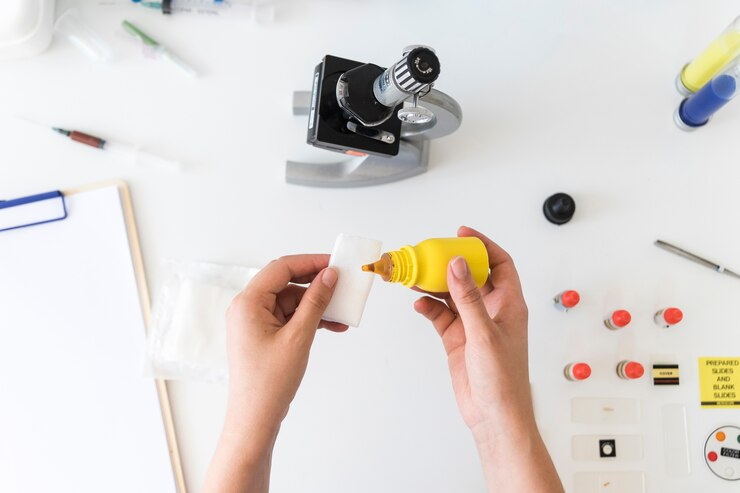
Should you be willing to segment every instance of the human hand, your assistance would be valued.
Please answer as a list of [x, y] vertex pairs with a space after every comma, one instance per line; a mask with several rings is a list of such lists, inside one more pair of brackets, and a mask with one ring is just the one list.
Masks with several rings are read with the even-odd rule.
[[[317, 328], [322, 327], [335, 331], [348, 330], [346, 325], [325, 321], [320, 318], [331, 299], [337, 279], [336, 271], [327, 267], [329, 255], [296, 255], [283, 257], [272, 262], [258, 273], [241, 293], [235, 297], [227, 313], [227, 331], [230, 395], [229, 404], [242, 418], [249, 417], [267, 425], [276, 425], [283, 419], [305, 373], [310, 350]], [[298, 286], [310, 282], [310, 287]]]
[[475, 236], [482, 240], [487, 250], [491, 269], [489, 278], [480, 289], [475, 285], [466, 262], [459, 256], [450, 262], [447, 274], [450, 293], [443, 297], [443, 301], [427, 296], [420, 298], [414, 305], [416, 310], [430, 320], [441, 337], [447, 355], [454, 393], [463, 419], [478, 440], [485, 440], [514, 425], [527, 427], [534, 424], [528, 374], [527, 324], [528, 314], [517, 273], [511, 258], [505, 251], [485, 236], [471, 228], [461, 227], [457, 236]]
[[427, 296], [416, 301], [415, 309], [431, 321], [441, 337], [447, 356], [454, 391], [459, 409], [477, 444], [489, 492], [527, 491], [534, 493], [563, 493], [563, 488], [535, 423], [528, 376], [527, 322], [528, 314], [517, 272], [510, 256], [491, 240], [471, 228], [460, 227], [458, 236], [475, 236], [482, 240], [487, 249], [491, 271], [488, 279], [480, 289], [476, 285], [465, 260], [459, 256], [448, 264], [447, 276], [450, 293], [441, 301]]
[[[294, 255], [280, 258], [272, 262], [258, 273], [241, 293], [234, 298], [227, 312], [227, 349], [229, 364], [229, 398], [223, 432], [209, 470], [204, 489], [207, 492], [268, 492], [271, 456], [280, 425], [295, 395], [306, 370], [310, 350], [316, 331], [320, 327], [339, 332], [347, 330], [347, 325], [324, 321], [321, 317], [332, 296], [338, 276], [334, 269], [328, 268], [329, 255]], [[310, 283], [308, 287], [298, 285]]]

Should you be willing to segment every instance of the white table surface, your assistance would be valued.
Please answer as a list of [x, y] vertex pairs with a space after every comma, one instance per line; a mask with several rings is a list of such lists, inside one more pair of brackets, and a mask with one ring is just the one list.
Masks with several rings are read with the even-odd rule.
[[[118, 62], [97, 67], [61, 40], [37, 58], [0, 64], [0, 197], [13, 196], [123, 177], [131, 186], [150, 287], [155, 298], [161, 285], [163, 259], [200, 260], [258, 266], [281, 254], [329, 251], [338, 232], [348, 232], [381, 239], [389, 249], [434, 236], [452, 235], [460, 223], [480, 228], [509, 250], [517, 262], [530, 308], [532, 378], [541, 426], [568, 489], [572, 481], [568, 433], [560, 433], [549, 408], [567, 409], [568, 399], [559, 394], [562, 364], [586, 352], [589, 337], [562, 337], [550, 303], [550, 297], [562, 289], [580, 287], [585, 302], [579, 325], [627, 302], [647, 312], [678, 298], [703, 334], [676, 339], [673, 350], [691, 362], [697, 340], [705, 343], [708, 355], [721, 355], [727, 342], [710, 331], [736, 328], [729, 310], [740, 294], [740, 284], [658, 251], [650, 243], [659, 236], [740, 268], [738, 132], [740, 104], [729, 104], [705, 129], [689, 134], [676, 130], [671, 116], [680, 99], [672, 86], [677, 70], [738, 14], [736, 2], [673, 0], [490, 2], [280, 1], [274, 25], [260, 26], [178, 17], [167, 18], [133, 8], [99, 7], [81, 0], [59, 4], [83, 6], [83, 15], [119, 49]], [[455, 407], [443, 352], [434, 330], [411, 309], [415, 294], [399, 286], [375, 284], [361, 327], [343, 335], [323, 333], [317, 338], [306, 377], [282, 429], [273, 460], [274, 492], [423, 492], [485, 491], [474, 447]], [[394, 62], [405, 45], [419, 43], [435, 46], [443, 66], [437, 87], [458, 99], [465, 114], [460, 131], [433, 144], [428, 174], [376, 188], [333, 190], [287, 186], [284, 181], [284, 160], [313, 153], [304, 143], [304, 121], [291, 115], [291, 91], [309, 88], [313, 68], [326, 53], [385, 65]], [[188, 489], [199, 490], [221, 426], [226, 397], [223, 385], [172, 382], [170, 389]], [[70, 143], [46, 130], [11, 119], [14, 114], [135, 144], [183, 161], [186, 172], [171, 174], [121, 166], [103, 152]], [[134, 44], [114, 32], [124, 15], [203, 71], [203, 77], [192, 81], [170, 67], [141, 57]], [[577, 200], [577, 216], [560, 229], [544, 221], [540, 206], [549, 193], [569, 191]], [[646, 451], [647, 491], [661, 491], [658, 456]], [[691, 432], [701, 437], [708, 422], [731, 421], [732, 414], [697, 413]], [[626, 393], [615, 383], [582, 391], [586, 395]], [[696, 408], [694, 387], [674, 399]], [[700, 450], [691, 481], [703, 481]], [[637, 393], [649, 401], [651, 388], [647, 383]]]

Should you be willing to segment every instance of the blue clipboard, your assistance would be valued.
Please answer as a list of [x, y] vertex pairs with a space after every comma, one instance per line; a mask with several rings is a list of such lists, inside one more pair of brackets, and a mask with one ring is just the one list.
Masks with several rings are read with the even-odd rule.
[[8, 200], [0, 200], [0, 232], [39, 225], [66, 219], [68, 215], [65, 197], [61, 191], [52, 191], [40, 194]]

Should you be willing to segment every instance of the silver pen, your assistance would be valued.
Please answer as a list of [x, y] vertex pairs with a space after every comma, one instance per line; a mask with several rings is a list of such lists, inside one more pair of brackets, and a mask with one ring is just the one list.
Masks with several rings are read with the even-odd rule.
[[724, 273], [736, 278], [740, 279], [740, 274], [737, 273], [718, 264], [694, 254], [674, 245], [658, 239], [654, 242], [656, 246], [670, 252], [709, 268], [719, 273]]

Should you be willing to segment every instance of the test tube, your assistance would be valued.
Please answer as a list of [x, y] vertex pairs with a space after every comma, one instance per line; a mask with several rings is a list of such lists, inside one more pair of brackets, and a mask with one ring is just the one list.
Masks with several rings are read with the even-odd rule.
[[676, 87], [681, 94], [687, 96], [698, 91], [727, 65], [740, 54], [740, 15], [696, 58], [683, 67], [676, 80]]
[[567, 290], [558, 294], [554, 297], [554, 301], [556, 308], [566, 312], [570, 309], [574, 307], [578, 304], [580, 300], [580, 296], [578, 292], [574, 290]]
[[582, 362], [574, 362], [567, 365], [564, 369], [564, 374], [566, 379], [570, 381], [582, 381], [588, 379], [591, 375], [591, 370], [590, 366], [586, 363]]
[[68, 41], [92, 61], [98, 63], [110, 62], [113, 58], [113, 51], [111, 47], [82, 17], [78, 9], [74, 8], [70, 8], [63, 13], [55, 22], [55, 32], [60, 36]]
[[691, 131], [705, 125], [716, 112], [730, 101], [736, 95], [740, 73], [740, 57], [729, 67], [706, 84], [697, 92], [682, 101], [674, 113], [674, 121], [681, 130]]
[[662, 328], [668, 328], [681, 322], [683, 318], [683, 312], [679, 308], [673, 307], [667, 307], [669, 308], [664, 308], [657, 311], [654, 316], [655, 323]]
[[611, 330], [618, 330], [623, 328], [629, 324], [631, 320], [631, 314], [627, 310], [619, 309], [621, 310], [616, 310], [609, 315], [604, 321], [605, 326]]

